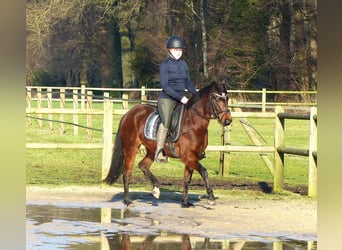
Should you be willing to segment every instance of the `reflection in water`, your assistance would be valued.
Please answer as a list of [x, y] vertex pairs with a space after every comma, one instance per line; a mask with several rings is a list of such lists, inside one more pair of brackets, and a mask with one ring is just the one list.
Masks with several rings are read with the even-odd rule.
[[135, 249], [140, 250], [161, 249], [176, 250], [207, 249], [215, 249], [244, 250], [260, 249], [275, 250], [312, 250], [317, 249], [317, 244], [313, 242], [309, 243], [299, 241], [279, 242], [281, 241], [270, 242], [266, 242], [227, 240], [212, 240], [208, 238], [190, 237], [187, 235], [169, 237], [149, 236], [144, 238], [141, 236], [132, 236], [125, 234], [121, 235], [115, 235], [107, 237], [108, 245], [102, 245], [101, 250], [131, 250]]
[[78, 207], [70, 207], [42, 205], [27, 205], [26, 213], [27, 237], [26, 249], [71, 249], [80, 250], [93, 249], [110, 250], [114, 249], [125, 250], [133, 250], [166, 249], [170, 250], [213, 249], [245, 250], [254, 249], [287, 250], [313, 250], [317, 249], [317, 241], [312, 241], [308, 242], [291, 240], [281, 241], [277, 239], [265, 239], [263, 242], [246, 240], [248, 236], [242, 235], [234, 239], [213, 239], [190, 235], [161, 231], [157, 228], [160, 222], [146, 218], [146, 215], [136, 213], [123, 209]]
[[[181, 237], [177, 237], [172, 240], [164, 240], [153, 243], [153, 241], [159, 236], [148, 236], [140, 242], [131, 242], [131, 237], [133, 238], [135, 237], [126, 234], [121, 235], [116, 235], [111, 237], [107, 237], [108, 241], [108, 249], [119, 249], [126, 250], [137, 249], [141, 250], [160, 249], [166, 249], [171, 250], [175, 249], [190, 250], [192, 249], [190, 241], [189, 235], [182, 235]], [[208, 249], [208, 245], [209, 239], [205, 238], [203, 245], [198, 249]], [[180, 242], [175, 239], [182, 238]], [[214, 248], [217, 249], [219, 248]]]

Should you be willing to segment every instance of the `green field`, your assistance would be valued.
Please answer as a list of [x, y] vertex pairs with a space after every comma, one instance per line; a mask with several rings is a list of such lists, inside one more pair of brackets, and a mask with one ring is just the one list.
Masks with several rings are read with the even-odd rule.
[[[26, 184], [33, 185], [101, 185], [101, 165], [102, 149], [97, 149], [26, 149]], [[207, 152], [207, 157], [201, 161], [208, 171], [210, 180], [218, 180], [230, 182], [238, 182], [249, 181], [257, 183], [262, 182], [273, 183], [273, 177], [258, 154], [254, 153], [230, 153], [230, 165], [229, 176], [223, 178], [218, 174], [219, 168], [219, 152]], [[60, 124], [53, 121], [53, 130], [49, 128], [47, 121], [43, 121], [43, 127], [39, 128], [37, 119], [26, 120], [26, 142], [77, 143], [102, 143], [102, 132], [92, 131], [92, 139], [88, 139], [86, 129], [79, 127], [79, 135], [73, 136], [73, 125], [64, 124], [65, 133], [61, 134], [59, 128]], [[308, 179], [308, 157], [289, 155], [285, 155], [285, 183], [290, 186], [307, 185]], [[308, 148], [309, 140], [309, 121], [297, 120], [286, 120], [285, 145], [291, 147]], [[170, 159], [169, 163], [165, 164], [154, 163], [152, 170], [157, 177], [180, 181], [183, 177], [183, 165], [178, 159]], [[249, 118], [248, 121], [266, 141], [264, 145], [272, 146], [274, 138], [274, 118]], [[234, 118], [233, 122], [230, 127], [231, 132], [230, 137], [231, 145], [252, 145], [249, 138], [244, 131], [239, 120]], [[209, 128], [209, 145], [220, 145], [222, 128], [217, 121], [211, 120]], [[150, 184], [143, 181], [139, 168], [134, 167], [133, 182], [136, 185]], [[93, 115], [93, 128], [102, 129], [102, 115]], [[121, 116], [114, 115], [113, 132], [116, 132]], [[79, 125], [86, 125], [86, 116], [82, 114], [79, 118]], [[72, 115], [64, 115], [64, 121], [72, 122]], [[143, 155], [141, 151], [136, 160], [135, 166]], [[195, 173], [192, 180], [200, 179], [199, 174]], [[95, 108], [100, 108], [101, 104], [94, 104]], [[54, 115], [53, 119], [58, 120], [60, 116]], [[49, 118], [45, 114], [42, 118]], [[272, 153], [269, 157], [273, 159]]]

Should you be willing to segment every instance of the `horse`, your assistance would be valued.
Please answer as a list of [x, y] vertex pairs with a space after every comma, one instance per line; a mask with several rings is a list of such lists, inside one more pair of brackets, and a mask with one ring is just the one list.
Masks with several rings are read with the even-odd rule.
[[[188, 102], [184, 104], [183, 119], [178, 140], [174, 143], [172, 153], [166, 142], [165, 151], [168, 157], [174, 158], [179, 158], [185, 165], [183, 183], [183, 190], [181, 203], [182, 207], [189, 207], [194, 205], [189, 200], [188, 190], [194, 170], [198, 171], [205, 184], [207, 195], [207, 201], [209, 205], [214, 205], [216, 199], [209, 182], [207, 169], [199, 162], [203, 158], [203, 154], [208, 144], [208, 129], [209, 123], [212, 118], [217, 119], [222, 126], [227, 126], [231, 124], [232, 120], [231, 114], [228, 108], [228, 103], [227, 86], [223, 83], [214, 81], [203, 87], [190, 97]], [[108, 173], [103, 182], [110, 185], [116, 182], [119, 177], [123, 175], [124, 196], [123, 201], [128, 207], [133, 203], [130, 198], [129, 189], [129, 185], [132, 175], [133, 165], [137, 154], [141, 145], [145, 145], [146, 155], [138, 164], [145, 177], [149, 180], [153, 187], [152, 195], [159, 200], [160, 190], [160, 183], [150, 170], [151, 166], [154, 161], [156, 146], [156, 140], [147, 139], [144, 135], [144, 126], [146, 121], [150, 114], [156, 110], [156, 106], [148, 104], [138, 104], [132, 108], [121, 118], [115, 140], [113, 153], [110, 167]], [[177, 156], [175, 157], [174, 150]]]

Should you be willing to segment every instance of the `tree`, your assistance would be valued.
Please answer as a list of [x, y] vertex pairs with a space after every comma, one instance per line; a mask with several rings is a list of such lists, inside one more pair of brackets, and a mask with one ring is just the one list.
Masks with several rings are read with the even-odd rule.
[[279, 1], [273, 7], [273, 13], [271, 17], [272, 22], [269, 28], [269, 41], [270, 49], [267, 54], [270, 62], [271, 79], [275, 84], [275, 89], [294, 90], [304, 90], [315, 89], [316, 83], [316, 64], [317, 60], [316, 47], [316, 40], [317, 28], [316, 17], [317, 5], [316, 1], [295, 1], [289, 0], [287, 1]]
[[253, 80], [263, 78], [266, 67], [264, 55], [266, 40], [265, 31], [268, 24], [267, 13], [261, 1], [236, 0], [234, 1], [220, 1], [209, 4], [207, 12], [208, 12], [207, 25], [210, 28], [208, 32], [208, 67], [211, 77], [218, 77], [224, 79], [229, 80], [230, 84], [230, 88], [237, 88], [244, 89], [253, 87]]
[[78, 0], [74, 1], [70, 0], [63, 1], [53, 0], [45, 0], [41, 1], [27, 1], [27, 70], [28, 74], [27, 79], [27, 84], [32, 84], [35, 76], [34, 72], [44, 71], [51, 75], [57, 75], [58, 81], [62, 81], [65, 85], [72, 86], [78, 85], [81, 83], [88, 84], [89, 79], [99, 83], [100, 86], [108, 86], [112, 81], [112, 74], [110, 69], [113, 63], [111, 48], [107, 41], [112, 41], [112, 32], [106, 32], [112, 28], [108, 25], [112, 14], [112, 1], [104, 0], [90, 1], [92, 0]]
[[317, 0], [228, 0], [209, 1], [177, 0], [172, 1], [164, 0], [49, 0], [27, 0], [27, 84], [32, 84], [36, 81], [73, 86], [78, 86], [82, 82], [91, 86], [102, 87], [119, 86], [129, 87], [159, 82], [159, 64], [167, 55], [165, 45], [168, 36], [176, 34], [182, 36], [186, 44], [184, 56], [188, 63], [192, 80], [198, 88], [211, 80], [224, 79], [229, 80], [231, 88], [242, 89], [259, 88], [264, 87], [289, 90], [300, 89], [317, 89]]

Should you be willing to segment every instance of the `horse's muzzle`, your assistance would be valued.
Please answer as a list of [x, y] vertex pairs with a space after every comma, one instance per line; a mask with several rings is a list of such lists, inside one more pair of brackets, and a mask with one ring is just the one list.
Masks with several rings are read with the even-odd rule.
[[231, 115], [229, 111], [225, 111], [227, 112], [223, 112], [221, 117], [220, 120], [223, 126], [227, 126], [231, 124], [232, 120], [232, 119]]
[[224, 119], [223, 126], [227, 126], [231, 124], [232, 120], [233, 119], [226, 119], [225, 121]]

